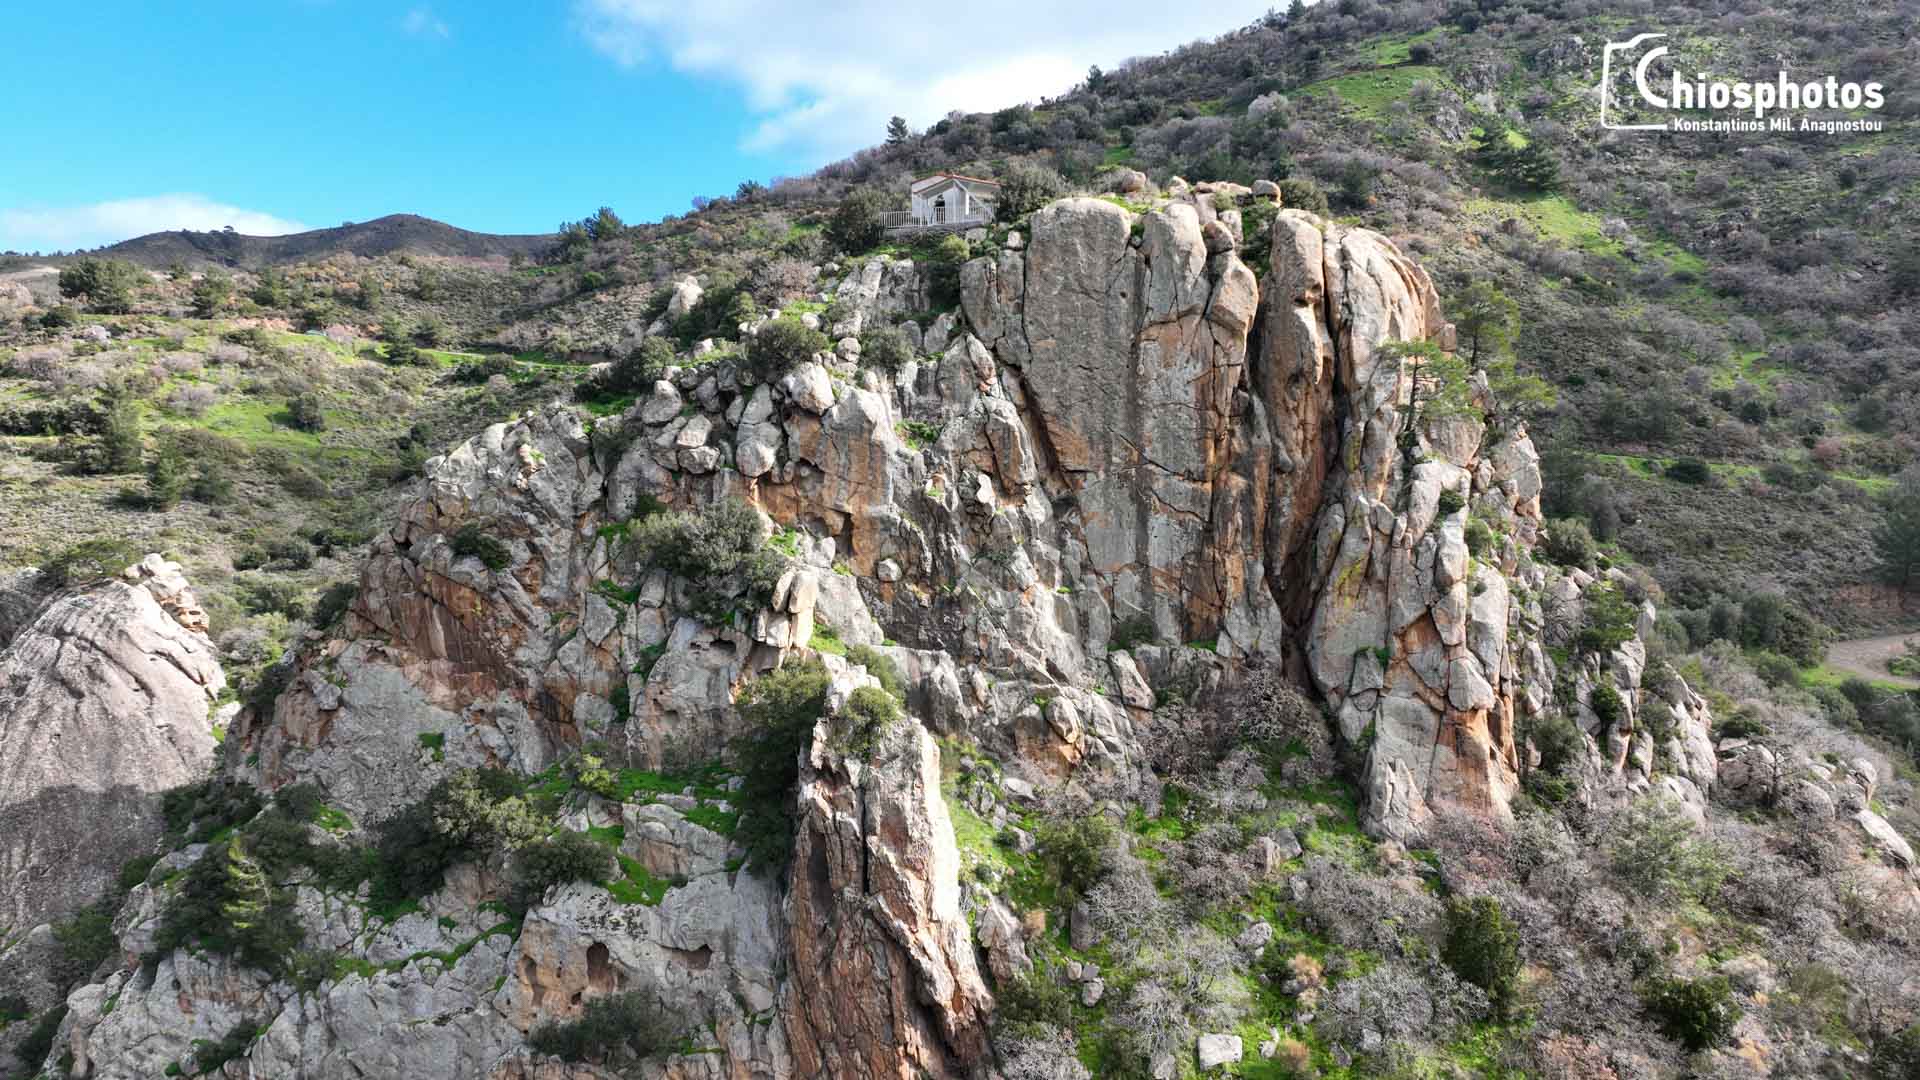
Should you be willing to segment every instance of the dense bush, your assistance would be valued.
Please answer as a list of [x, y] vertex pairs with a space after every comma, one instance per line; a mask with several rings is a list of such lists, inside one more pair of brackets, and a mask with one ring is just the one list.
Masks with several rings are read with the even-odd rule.
[[666, 339], [659, 337], [647, 337], [636, 348], [614, 359], [607, 368], [578, 385], [576, 395], [588, 400], [651, 394], [655, 384], [675, 362], [675, 351]]
[[860, 336], [861, 349], [860, 358], [862, 364], [893, 374], [915, 357], [913, 351], [902, 332], [892, 327], [879, 327], [865, 330]]
[[598, 883], [605, 881], [614, 871], [614, 858], [608, 848], [585, 833], [563, 830], [551, 838], [528, 844], [517, 853], [515, 861], [515, 880], [511, 906], [516, 911], [522, 913], [539, 903], [550, 887], [576, 881]]
[[757, 513], [743, 502], [727, 499], [695, 512], [659, 512], [632, 525], [629, 551], [640, 564], [672, 573], [685, 583], [689, 611], [711, 624], [726, 625], [738, 611], [755, 611], [767, 603], [784, 563], [780, 556], [763, 542], [761, 521]]
[[839, 204], [826, 224], [824, 231], [827, 238], [837, 249], [847, 254], [858, 255], [878, 246], [884, 238], [885, 229], [883, 215], [892, 207], [892, 200], [886, 195], [870, 189], [863, 189], [850, 195]]
[[1281, 192], [1281, 202], [1284, 207], [1297, 208], [1324, 216], [1331, 211], [1326, 194], [1314, 181], [1304, 178], [1288, 178], [1277, 182]]
[[1654, 979], [1646, 990], [1645, 1001], [1649, 1011], [1669, 1035], [1693, 1052], [1704, 1050], [1727, 1043], [1744, 1012], [1734, 1000], [1730, 981], [1720, 974], [1690, 980], [1677, 977], [1666, 977]]
[[1067, 183], [1057, 172], [1041, 166], [1027, 165], [1016, 165], [1000, 176], [1001, 188], [995, 210], [997, 219], [1002, 222], [1013, 222], [1067, 194]]
[[1666, 466], [1663, 474], [1669, 479], [1686, 484], [1701, 485], [1710, 482], [1712, 478], [1712, 469], [1708, 463], [1696, 457], [1683, 457]]
[[809, 328], [797, 319], [782, 318], [771, 321], [761, 327], [747, 345], [748, 370], [758, 382], [773, 382], [830, 347], [830, 342], [824, 333]]
[[1118, 829], [1104, 814], [1095, 813], [1071, 819], [1048, 821], [1036, 832], [1040, 851], [1054, 870], [1062, 887], [1077, 895], [1083, 895], [1103, 878], [1114, 863], [1121, 839]]
[[1684, 811], [1672, 800], [1657, 794], [1640, 798], [1610, 823], [1606, 848], [1614, 873], [1633, 890], [1658, 901], [1699, 900], [1711, 894], [1730, 873], [1726, 855], [1712, 840], [1701, 835]]
[[450, 541], [453, 555], [457, 558], [475, 557], [489, 570], [496, 571], [505, 569], [511, 562], [511, 551], [505, 544], [486, 533], [478, 523], [470, 522], [456, 531]]
[[1592, 567], [1598, 554], [1598, 547], [1586, 524], [1578, 519], [1565, 518], [1549, 522], [1539, 546], [1540, 553], [1554, 563], [1572, 568], [1587, 569]]
[[247, 849], [240, 833], [210, 847], [187, 871], [160, 919], [152, 941], [157, 954], [186, 946], [236, 958], [244, 963], [276, 975], [281, 974], [304, 936], [289, 891], [277, 885], [267, 867]]
[[1503, 1015], [1509, 1014], [1515, 1003], [1521, 968], [1518, 931], [1495, 898], [1483, 896], [1469, 899], [1453, 898], [1445, 908], [1445, 936], [1441, 952], [1442, 960], [1461, 978], [1485, 991], [1495, 1008]]
[[1123, 651], [1130, 650], [1139, 645], [1156, 643], [1156, 632], [1151, 619], [1143, 614], [1125, 618], [1114, 624], [1109, 641], [1109, 648], [1114, 651]]
[[847, 653], [847, 660], [851, 663], [865, 668], [868, 674], [878, 680], [883, 690], [901, 702], [905, 702], [906, 690], [904, 679], [897, 664], [887, 655], [870, 646], [859, 645], [850, 647]]
[[53, 971], [54, 982], [63, 988], [85, 981], [101, 963], [117, 950], [117, 939], [111, 924], [118, 904], [110, 900], [88, 905], [52, 926], [58, 954]]
[[28, 1033], [14, 1048], [14, 1055], [31, 1070], [38, 1070], [52, 1050], [59, 1028], [66, 1018], [68, 1008], [62, 1001], [42, 1016]]
[[117, 576], [122, 571], [140, 561], [142, 554], [139, 548], [126, 541], [104, 538], [84, 541], [64, 549], [47, 561], [42, 569], [46, 582], [54, 588], [85, 585]]
[[523, 792], [520, 779], [503, 769], [485, 767], [461, 770], [439, 782], [421, 799], [380, 824], [375, 831], [379, 872], [372, 891], [376, 903], [391, 904], [428, 895], [441, 887], [447, 870], [460, 863], [483, 859], [503, 850], [517, 850], [546, 835], [550, 815]]
[[257, 1037], [264, 1032], [264, 1027], [254, 1020], [244, 1019], [234, 1024], [219, 1040], [201, 1042], [194, 1051], [195, 1075], [206, 1075], [213, 1074], [227, 1063], [243, 1057]]
[[145, 275], [137, 266], [123, 260], [87, 257], [62, 269], [58, 276], [58, 286], [62, 296], [71, 299], [85, 296], [90, 311], [112, 314], [124, 314], [131, 311], [133, 292]]
[[883, 736], [903, 715], [898, 699], [879, 687], [864, 686], [852, 691], [844, 708], [842, 718], [844, 751], [855, 756], [866, 756], [871, 754]]
[[753, 680], [739, 694], [738, 709], [747, 733], [734, 741], [732, 748], [743, 781], [736, 800], [740, 815], [735, 837], [747, 850], [751, 869], [763, 876], [776, 874], [786, 866], [793, 846], [793, 793], [799, 777], [799, 760], [816, 723], [825, 712], [829, 676], [819, 660], [788, 665]]
[[527, 1044], [537, 1053], [553, 1056], [569, 1062], [589, 1062], [617, 1069], [637, 1063], [671, 1048], [679, 1033], [679, 1024], [663, 1007], [640, 991], [628, 991], [586, 1000], [581, 1015], [570, 1021], [548, 1021], [530, 1031]]
[[309, 432], [319, 432], [326, 428], [326, 420], [323, 406], [319, 395], [310, 391], [295, 396], [287, 402], [288, 423], [296, 429]]
[[258, 792], [246, 783], [221, 777], [215, 777], [201, 782], [170, 789], [162, 795], [162, 812], [169, 834], [188, 844], [205, 842], [216, 834], [253, 818], [265, 805]]
[[1639, 610], [1617, 586], [1596, 584], [1587, 588], [1582, 595], [1582, 623], [1576, 639], [1577, 646], [1585, 652], [1607, 655], [1635, 636]]

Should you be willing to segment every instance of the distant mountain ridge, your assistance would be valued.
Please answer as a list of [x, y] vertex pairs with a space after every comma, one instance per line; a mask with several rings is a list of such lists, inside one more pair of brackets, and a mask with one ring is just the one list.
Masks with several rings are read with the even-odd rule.
[[309, 261], [345, 252], [368, 257], [403, 253], [472, 258], [538, 254], [554, 244], [554, 234], [508, 235], [473, 232], [413, 214], [393, 214], [369, 221], [279, 236], [250, 236], [232, 232], [176, 230], [145, 235], [107, 247], [104, 253], [158, 269], [175, 263], [210, 263], [233, 267], [255, 267]]

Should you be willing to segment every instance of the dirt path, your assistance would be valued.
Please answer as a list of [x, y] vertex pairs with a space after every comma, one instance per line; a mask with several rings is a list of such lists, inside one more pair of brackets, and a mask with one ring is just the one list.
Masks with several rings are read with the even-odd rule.
[[1920, 689], [1920, 679], [1894, 675], [1888, 671], [1886, 664], [1889, 659], [1902, 653], [1908, 641], [1920, 637], [1920, 632], [1906, 633], [1836, 642], [1829, 646], [1827, 661], [1829, 666], [1848, 673], [1913, 689]]

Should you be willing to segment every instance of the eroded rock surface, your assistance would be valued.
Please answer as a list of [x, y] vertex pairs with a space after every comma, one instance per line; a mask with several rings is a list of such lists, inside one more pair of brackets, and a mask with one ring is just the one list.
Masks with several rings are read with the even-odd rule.
[[105, 893], [124, 861], [148, 853], [164, 828], [159, 812], [161, 792], [205, 776], [215, 745], [208, 712], [226, 683], [214, 649], [205, 635], [205, 617], [176, 565], [151, 555], [120, 577], [55, 596], [0, 654], [0, 883], [0, 924], [25, 928], [91, 903]]

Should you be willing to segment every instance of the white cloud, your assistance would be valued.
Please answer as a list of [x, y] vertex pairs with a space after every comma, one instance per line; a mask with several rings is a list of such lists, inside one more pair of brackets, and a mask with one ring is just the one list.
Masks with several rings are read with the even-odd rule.
[[406, 33], [418, 37], [445, 39], [451, 36], [451, 30], [447, 23], [433, 14], [429, 8], [421, 7], [410, 10], [402, 20], [402, 28]]
[[230, 226], [247, 235], [278, 235], [306, 231], [311, 227], [269, 214], [223, 204], [198, 194], [169, 194], [106, 201], [87, 205], [52, 208], [0, 208], [0, 250], [47, 251], [93, 247], [159, 231], [180, 230], [210, 231]]
[[947, 6], [861, 0], [838, 3], [783, 3], [775, 0], [575, 0], [578, 29], [594, 47], [628, 67], [659, 57], [681, 72], [739, 83], [760, 123], [743, 141], [750, 150], [797, 150], [831, 158], [880, 140], [887, 117], [899, 114], [920, 130], [955, 109], [982, 111], [1065, 92], [1095, 63], [1108, 68], [1129, 56], [1158, 53], [1198, 38], [1231, 31], [1265, 14], [1274, 0], [1228, 0], [1224, 3], [1167, 6], [1130, 0], [1061, 0], [1051, 3], [987, 0]]

